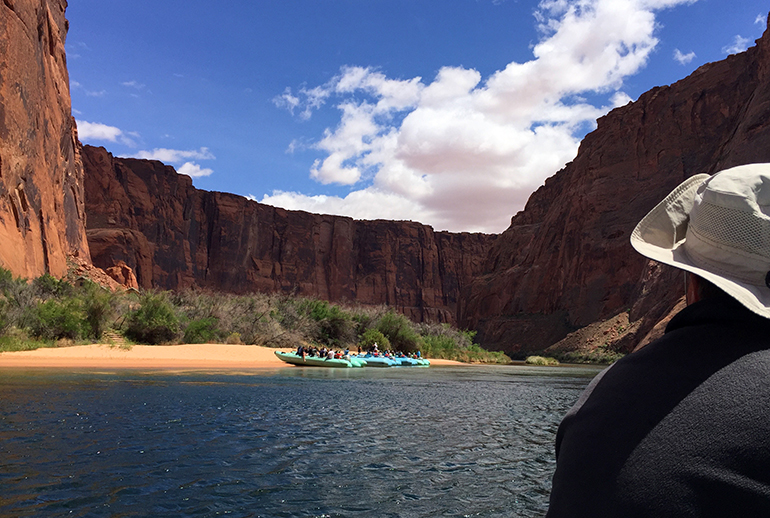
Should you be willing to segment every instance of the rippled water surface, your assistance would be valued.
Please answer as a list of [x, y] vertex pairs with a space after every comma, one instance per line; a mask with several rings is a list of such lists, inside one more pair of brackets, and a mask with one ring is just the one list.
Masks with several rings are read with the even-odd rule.
[[328, 517], [541, 516], [545, 513], [554, 465], [553, 442], [558, 423], [597, 370], [589, 368], [481, 367], [392, 368], [388, 369], [315, 369], [302, 367], [238, 373], [101, 372], [58, 373], [54, 371], [0, 370], [0, 517], [54, 516], [113, 517], [141, 516]]

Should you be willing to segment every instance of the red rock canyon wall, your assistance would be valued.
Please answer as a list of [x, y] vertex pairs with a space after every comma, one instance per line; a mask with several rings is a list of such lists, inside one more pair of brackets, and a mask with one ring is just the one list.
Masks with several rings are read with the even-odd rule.
[[0, 6], [0, 265], [23, 277], [35, 277], [47, 272], [60, 277], [66, 273], [68, 255], [77, 255], [88, 261], [88, 249], [85, 231], [83, 176], [74, 121], [71, 116], [68, 73], [64, 45], [68, 28], [65, 16], [66, 0], [4, 0]]
[[237, 293], [254, 291], [295, 293], [330, 300], [392, 306], [416, 321], [455, 322], [459, 291], [479, 272], [488, 250], [497, 236], [435, 232], [429, 227], [415, 222], [357, 221], [349, 218], [278, 209], [236, 195], [195, 189], [189, 177], [177, 174], [173, 168], [156, 161], [115, 158], [104, 149], [84, 146], [82, 154], [86, 172], [86, 210], [88, 214], [88, 238], [94, 265], [107, 269], [122, 260], [135, 271], [140, 287], [174, 289], [195, 286]]

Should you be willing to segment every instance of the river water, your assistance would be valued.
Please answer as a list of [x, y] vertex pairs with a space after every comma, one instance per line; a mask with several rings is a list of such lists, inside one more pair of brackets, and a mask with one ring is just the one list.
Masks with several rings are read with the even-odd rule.
[[135, 371], [65, 373], [49, 370], [0, 370], [0, 517], [127, 517], [132, 516], [231, 517], [533, 517], [545, 515], [554, 467], [553, 441], [559, 421], [598, 370], [592, 367], [438, 366], [426, 368], [354, 369], [290, 368], [232, 373], [139, 372]]

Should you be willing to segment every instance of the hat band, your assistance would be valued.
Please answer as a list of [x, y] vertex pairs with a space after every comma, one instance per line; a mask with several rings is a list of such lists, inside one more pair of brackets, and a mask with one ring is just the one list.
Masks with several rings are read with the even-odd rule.
[[768, 259], [723, 245], [707, 237], [694, 225], [690, 224], [687, 230], [686, 238], [683, 244], [685, 251], [695, 266], [723, 277], [756, 286], [765, 287], [770, 265]]

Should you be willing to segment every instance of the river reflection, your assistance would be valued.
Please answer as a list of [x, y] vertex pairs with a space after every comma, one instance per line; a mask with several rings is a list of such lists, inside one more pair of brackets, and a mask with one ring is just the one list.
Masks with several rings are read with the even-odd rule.
[[274, 517], [303, 516], [542, 516], [546, 510], [554, 464], [553, 441], [559, 421], [598, 369], [590, 367], [441, 366], [428, 368], [356, 369], [291, 368], [234, 373], [106, 372], [77, 372], [0, 370], [0, 516], [255, 516]]

